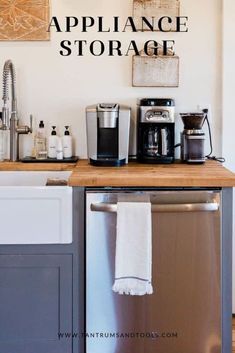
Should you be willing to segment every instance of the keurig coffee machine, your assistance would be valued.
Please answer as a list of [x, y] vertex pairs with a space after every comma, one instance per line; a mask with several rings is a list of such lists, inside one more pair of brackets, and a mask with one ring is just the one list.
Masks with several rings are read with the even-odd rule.
[[184, 124], [184, 130], [181, 134], [181, 157], [182, 161], [189, 163], [204, 163], [206, 159], [205, 156], [205, 134], [202, 128], [204, 124], [206, 116], [204, 113], [182, 113], [180, 115]]
[[139, 100], [137, 112], [138, 116], [137, 127], [137, 158], [140, 163], [173, 163], [175, 156], [175, 104], [173, 99], [159, 98], [148, 98]]
[[87, 107], [86, 112], [87, 134], [88, 156], [91, 164], [97, 166], [121, 166], [128, 163], [129, 140], [130, 122], [131, 108], [117, 104], [100, 104]]

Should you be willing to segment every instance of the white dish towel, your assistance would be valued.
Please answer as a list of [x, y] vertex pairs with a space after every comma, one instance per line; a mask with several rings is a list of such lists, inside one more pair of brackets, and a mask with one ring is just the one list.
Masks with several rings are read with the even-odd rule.
[[151, 205], [150, 203], [140, 202], [119, 202], [117, 205], [117, 232], [116, 247], [115, 270], [115, 282], [113, 286], [113, 291], [120, 294], [133, 295], [137, 295], [141, 296], [153, 293], [152, 280], [152, 228]]

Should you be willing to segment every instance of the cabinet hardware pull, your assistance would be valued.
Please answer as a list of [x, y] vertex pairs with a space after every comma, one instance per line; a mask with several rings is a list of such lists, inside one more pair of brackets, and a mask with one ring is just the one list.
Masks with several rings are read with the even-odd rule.
[[[181, 212], [214, 212], [219, 210], [219, 204], [215, 202], [211, 202], [213, 203], [206, 203], [174, 204], [153, 204], [152, 207], [152, 212], [155, 213], [161, 213], [166, 212], [170, 213]], [[91, 204], [90, 209], [95, 212], [101, 212], [116, 213], [117, 211], [117, 204], [105, 203], [97, 203], [95, 204]]]

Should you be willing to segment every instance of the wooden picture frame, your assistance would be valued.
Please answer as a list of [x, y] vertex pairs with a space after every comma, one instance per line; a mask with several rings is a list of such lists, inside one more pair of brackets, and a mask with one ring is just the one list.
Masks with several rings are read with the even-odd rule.
[[[173, 19], [180, 15], [180, 0], [133, 0], [133, 15], [137, 29], [140, 31], [148, 31], [150, 30], [147, 26], [142, 24], [141, 17], [145, 17], [151, 23], [154, 16], [156, 24], [160, 18], [165, 16], [169, 16]], [[174, 23], [173, 26], [174, 28]]]
[[154, 56], [142, 55], [140, 56], [133, 56], [132, 82], [132, 87], [179, 87], [179, 57], [175, 55], [176, 56], [162, 56], [164, 55]]
[[49, 20], [50, 14], [50, 0], [2, 0], [0, 3], [0, 41], [48, 41], [50, 38], [50, 34], [48, 31]]

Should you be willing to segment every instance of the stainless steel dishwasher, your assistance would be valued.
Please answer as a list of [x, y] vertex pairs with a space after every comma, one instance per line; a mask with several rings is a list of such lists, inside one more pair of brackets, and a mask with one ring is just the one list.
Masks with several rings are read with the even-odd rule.
[[[195, 191], [185, 190], [155, 191], [109, 190], [91, 190], [86, 193], [86, 353], [217, 353], [226, 352], [222, 348], [222, 278], [221, 204], [222, 194], [219, 190], [199, 190]], [[120, 295], [113, 292], [116, 232], [116, 203], [120, 201], [134, 201], [149, 200], [152, 205], [153, 245], [153, 279], [154, 295], [135, 297]]]

